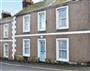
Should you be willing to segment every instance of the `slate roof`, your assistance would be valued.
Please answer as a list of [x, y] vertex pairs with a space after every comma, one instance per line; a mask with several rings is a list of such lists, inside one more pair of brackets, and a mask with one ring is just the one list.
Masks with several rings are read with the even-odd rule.
[[44, 1], [36, 3], [32, 5], [30, 5], [30, 6], [25, 8], [16, 14], [16, 16], [17, 16], [30, 13], [31, 12], [39, 10], [50, 7], [50, 6], [54, 6], [60, 4], [67, 2], [67, 0], [44, 0]]
[[0, 24], [11, 22], [13, 20], [13, 16], [11, 17], [9, 17], [0, 19]]

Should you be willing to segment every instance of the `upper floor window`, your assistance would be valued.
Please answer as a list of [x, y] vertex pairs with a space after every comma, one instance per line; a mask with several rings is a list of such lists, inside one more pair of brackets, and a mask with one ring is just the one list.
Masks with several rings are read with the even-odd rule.
[[46, 11], [41, 11], [43, 12], [38, 12], [38, 31], [45, 31], [46, 29]]
[[23, 32], [30, 32], [30, 15], [26, 15], [24, 16], [23, 17]]
[[4, 24], [3, 29], [3, 36], [4, 38], [8, 38], [9, 28], [9, 24]]
[[68, 13], [69, 15], [68, 10], [68, 6], [63, 6], [65, 7], [60, 7], [56, 9], [56, 29], [68, 29], [69, 27], [69, 20]]

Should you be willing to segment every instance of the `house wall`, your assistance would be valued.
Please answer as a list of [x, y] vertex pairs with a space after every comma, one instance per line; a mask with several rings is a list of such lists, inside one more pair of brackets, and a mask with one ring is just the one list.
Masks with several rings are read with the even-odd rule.
[[2, 37], [2, 33], [3, 35], [2, 29], [3, 31], [2, 26], [0, 23], [0, 40]]
[[8, 46], [9, 51], [9, 54], [7, 59], [10, 59], [11, 61], [12, 57], [12, 42], [4, 42], [0, 43], [3, 45], [1, 45], [2, 53], [1, 52], [2, 56], [0, 57], [5, 58], [4, 55], [4, 44], [7, 43], [9, 47]]
[[[4, 58], [3, 54], [4, 52], [4, 44], [7, 43], [8, 43], [9, 47], [8, 46], [9, 52], [9, 53], [8, 57], [9, 55], [8, 59], [12, 59], [12, 40], [11, 42], [12, 38], [12, 18], [10, 17], [11, 18], [6, 18], [0, 19], [0, 57]], [[4, 38], [3, 35], [4, 29], [3, 28], [4, 24], [9, 24], [9, 30], [8, 35], [9, 33], [8, 38]]]
[[0, 57], [2, 57], [2, 43], [0, 41]]
[[[89, 12], [88, 15], [88, 22], [90, 25], [90, 0], [89, 0], [88, 5], [89, 6], [88, 9], [89, 7], [88, 12]], [[90, 58], [90, 44], [89, 45], [88, 50], [89, 54], [88, 52], [89, 60]], [[90, 43], [90, 34], [89, 33], [89, 44]]]
[[[32, 12], [28, 15], [30, 15], [30, 21], [31, 19], [30, 24], [31, 24], [30, 31], [29, 33], [23, 33], [23, 15], [21, 16], [16, 17], [16, 35], [34, 34], [49, 33], [65, 32], [76, 31], [85, 31], [90, 30], [90, 22], [89, 24], [90, 20], [89, 21], [90, 17], [90, 0], [89, 1], [88, 3], [88, 0], [84, 0], [80, 1], [67, 3], [65, 3], [65, 5], [68, 5], [69, 7], [69, 29], [65, 30], [56, 30], [56, 8], [61, 7], [61, 5], [56, 6], [48, 8], [45, 9], [46, 13], [46, 31], [44, 32], [38, 32], [37, 26], [38, 27], [37, 17], [37, 13], [41, 11], [42, 11], [44, 10], [40, 10], [38, 11]], [[90, 34], [75, 34], [69, 35], [71, 34], [68, 34], [64, 35], [45, 35], [44, 38], [46, 38], [46, 57], [52, 60], [53, 61], [57, 60], [56, 59], [56, 38], [69, 38], [69, 59], [70, 57], [69, 61], [72, 62], [90, 62]], [[1, 23], [1, 19], [0, 21], [0, 57], [3, 57], [3, 47], [4, 43], [8, 43], [9, 45], [9, 55], [8, 59], [12, 59], [12, 41], [8, 41], [9, 40], [12, 40], [12, 24], [11, 20], [12, 18], [8, 19], [4, 19]], [[23, 53], [23, 39], [25, 38], [29, 38], [30, 40], [30, 56], [33, 56], [38, 57], [38, 44], [37, 40], [41, 37], [39, 36], [31, 36], [26, 37], [16, 37], [16, 55], [22, 55]], [[4, 39], [3, 36], [3, 25], [5, 24], [8, 23], [9, 25], [9, 38], [7, 39]], [[2, 39], [4, 42], [1, 41]], [[4, 40], [8, 40], [6, 41]], [[64, 3], [63, 5], [64, 6]]]
[[[56, 28], [56, 8], [61, 7], [59, 6], [55, 7], [46, 9], [46, 13], [47, 17], [46, 15], [47, 20], [47, 24], [46, 31], [48, 33], [56, 32], [71, 31], [76, 31], [85, 30], [89, 30], [90, 28], [90, 24], [88, 22], [88, 1], [79, 1], [75, 2], [73, 4], [73, 2], [70, 4], [68, 4], [69, 8], [69, 22], [70, 26], [68, 30], [61, 30], [57, 31]], [[34, 33], [39, 33], [37, 29], [38, 22], [37, 21], [37, 12], [41, 12], [39, 11], [35, 12], [30, 13], [31, 19], [31, 23], [30, 21], [31, 27], [30, 26], [31, 30], [30, 28], [31, 31], [28, 33], [34, 34], [32, 33], [36, 34]], [[17, 26], [16, 32], [17, 30], [16, 34], [18, 35], [23, 34], [23, 27], [22, 29], [23, 23], [23, 15], [18, 17], [17, 16], [16, 22], [17, 22], [16, 26]], [[41, 11], [43, 11], [42, 9]]]
[[[0, 34], [0, 39], [4, 40], [3, 34], [4, 30], [3, 28], [4, 24], [9, 24], [9, 33], [8, 31], [9, 34], [7, 40], [12, 39], [12, 18], [3, 18], [5, 19], [1, 19], [0, 22], [0, 32], [1, 36]], [[5, 37], [5, 39], [6, 39], [6, 38]]]
[[[88, 8], [88, 1], [86, 0], [81, 0], [83, 1], [72, 2], [68, 4], [69, 8], [69, 24], [70, 26], [68, 30], [58, 30], [57, 32], [56, 27], [56, 8], [60, 7], [61, 5], [60, 6], [56, 6], [51, 8], [47, 8], [46, 11], [47, 18], [45, 19], [47, 19], [46, 32], [44, 33], [48, 33], [63, 32], [78, 31], [90, 30], [90, 23], [88, 23], [88, 18], [89, 20], [88, 13], [89, 13]], [[47, 50], [46, 57], [51, 59], [55, 61], [56, 59], [56, 38], [69, 38], [70, 42], [69, 40], [70, 44], [69, 42], [70, 48], [69, 46], [70, 55], [69, 53], [70, 57], [70, 61], [75, 62], [89, 62], [90, 60], [90, 55], [89, 57], [90, 53], [89, 54], [90, 50], [90, 43], [89, 45], [90, 40], [89, 37], [90, 39], [90, 34], [82, 34], [70, 35], [66, 34], [68, 35], [59, 35], [55, 36], [51, 35], [49, 36], [45, 36], [46, 40], [46, 48]], [[23, 27], [22, 29], [23, 23], [23, 14], [22, 16], [18, 16], [16, 19], [16, 35], [34, 34], [37, 34], [42, 32], [38, 32], [37, 27], [37, 12], [40, 12], [38, 11], [36, 12], [34, 12], [30, 13], [31, 17], [30, 25], [31, 23], [30, 32], [28, 33], [23, 33]], [[38, 53], [37, 50], [37, 39], [41, 36], [36, 36], [32, 37], [16, 37], [16, 48], [17, 52], [16, 50], [16, 55], [22, 55], [22, 51], [23, 45], [22, 47], [23, 38], [29, 38], [31, 42], [30, 43], [31, 47], [30, 48], [31, 52], [31, 56], [36, 56], [36, 58]]]
[[[0, 23], [0, 39], [2, 39], [2, 25]], [[0, 42], [0, 57], [2, 57], [2, 42]]]
[[[87, 56], [88, 54], [87, 50], [88, 52], [88, 48], [90, 44], [89, 43], [89, 38], [88, 40], [89, 36], [90, 35], [64, 35], [62, 36], [45, 36], [46, 42], [46, 50], [47, 54], [46, 52], [46, 57], [54, 61], [56, 60], [56, 38], [69, 38], [70, 42], [69, 43], [70, 59], [70, 61], [75, 62], [86, 62], [90, 61], [89, 57]], [[30, 54], [31, 56], [35, 56], [38, 57], [38, 51], [37, 53], [38, 48], [37, 39], [38, 41], [39, 37], [26, 37], [22, 38], [21, 36], [21, 38], [17, 38], [18, 41], [16, 42], [17, 46], [16, 48], [17, 52], [16, 50], [16, 55], [22, 55], [23, 51], [23, 41], [21, 41], [25, 38], [28, 38], [29, 38], [31, 42], [30, 45]]]

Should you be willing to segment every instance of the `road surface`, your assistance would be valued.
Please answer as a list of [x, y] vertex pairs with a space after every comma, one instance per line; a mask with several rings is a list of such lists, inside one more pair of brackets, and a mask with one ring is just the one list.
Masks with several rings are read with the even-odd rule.
[[16, 64], [8, 63], [0, 62], [0, 71], [90, 71], [90, 67], [79, 68], [76, 70], [68, 70], [64, 69], [66, 70], [62, 69], [53, 67], [47, 67], [41, 66], [37, 65], [39, 66], [33, 65], [29, 65], [25, 64], [27, 65], [20, 64]]

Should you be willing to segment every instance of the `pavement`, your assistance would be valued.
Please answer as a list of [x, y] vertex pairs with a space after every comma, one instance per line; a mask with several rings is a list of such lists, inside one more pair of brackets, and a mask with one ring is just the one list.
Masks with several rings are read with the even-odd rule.
[[55, 65], [48, 64], [40, 63], [42, 64], [37, 64], [33, 63], [35, 64], [23, 63], [9, 62], [0, 62], [0, 71], [90, 71], [90, 67], [86, 67], [85, 65], [85, 67], [79, 66], [80, 67], [76, 66], [67, 66]]

